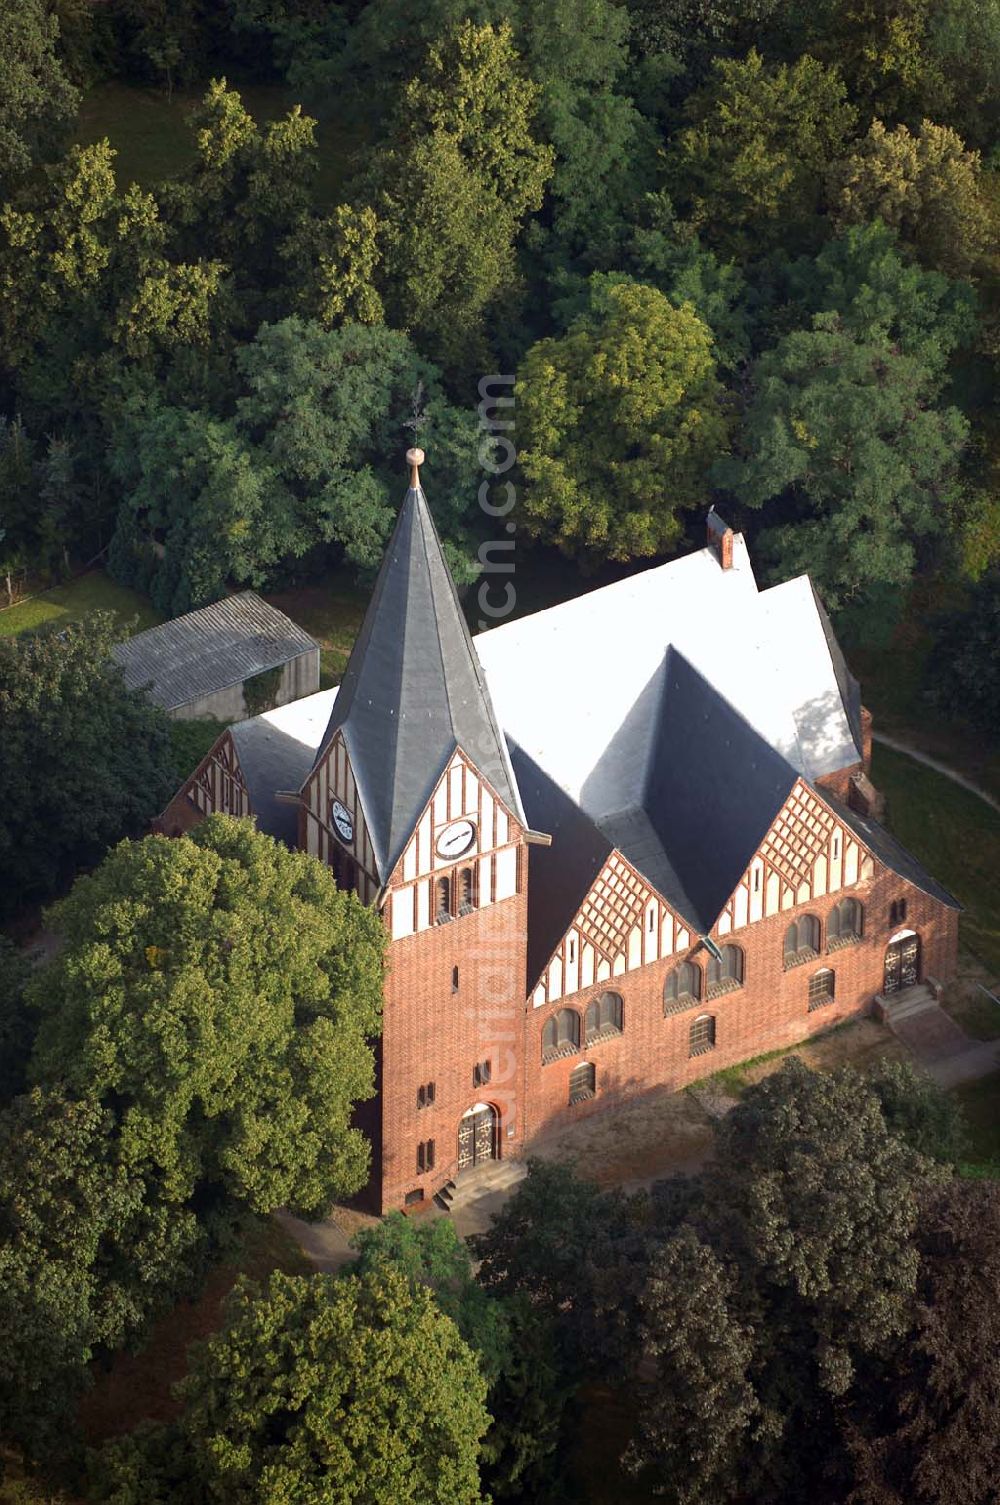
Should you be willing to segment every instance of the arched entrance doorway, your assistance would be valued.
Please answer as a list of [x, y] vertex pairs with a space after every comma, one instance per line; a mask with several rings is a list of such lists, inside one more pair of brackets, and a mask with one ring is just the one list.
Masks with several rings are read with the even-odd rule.
[[892, 937], [885, 952], [883, 995], [887, 996], [917, 984], [920, 970], [920, 945], [918, 935], [912, 931], [901, 931]]
[[498, 1157], [498, 1114], [490, 1104], [478, 1103], [465, 1112], [460, 1122], [458, 1134], [458, 1173]]

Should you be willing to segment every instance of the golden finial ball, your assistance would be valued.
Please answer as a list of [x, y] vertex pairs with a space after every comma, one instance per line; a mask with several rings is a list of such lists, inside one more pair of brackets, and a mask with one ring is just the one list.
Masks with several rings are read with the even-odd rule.
[[425, 453], [420, 447], [414, 447], [407, 450], [406, 455], [407, 462], [412, 466], [418, 466], [424, 462], [425, 458]]

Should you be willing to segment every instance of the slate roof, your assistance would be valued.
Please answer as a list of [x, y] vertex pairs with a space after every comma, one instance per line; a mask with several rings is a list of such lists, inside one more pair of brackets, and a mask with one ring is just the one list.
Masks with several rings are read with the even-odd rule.
[[423, 491], [413, 485], [407, 491], [358, 637], [355, 643], [317, 759], [338, 729], [343, 731], [382, 882], [389, 877], [450, 758], [460, 746], [519, 820], [525, 820], [506, 744], [495, 717], [490, 696]]
[[733, 567], [724, 570], [710, 547], [478, 635], [476, 644], [502, 728], [596, 821], [634, 807], [645, 784], [653, 757], [661, 706], [667, 649], [674, 647], [770, 746], [807, 778], [816, 778], [862, 759], [852, 697], [857, 688], [836, 661], [807, 575], [760, 592], [741, 535], [733, 537]]
[[577, 913], [583, 898], [614, 848], [614, 843], [516, 743], [510, 742], [511, 759], [527, 818], [532, 828], [552, 835], [552, 846], [534, 845], [531, 850], [528, 913], [527, 963], [529, 993]]
[[334, 688], [316, 693], [233, 725], [230, 730], [259, 828], [293, 848], [297, 844], [298, 824], [298, 804], [277, 800], [278, 792], [297, 791], [307, 776], [331, 714], [338, 690]]
[[112, 651], [130, 690], [149, 685], [152, 699], [169, 711], [229, 687], [317, 648], [313, 639], [285, 615], [252, 591], [244, 591], [145, 631], [115, 646]]

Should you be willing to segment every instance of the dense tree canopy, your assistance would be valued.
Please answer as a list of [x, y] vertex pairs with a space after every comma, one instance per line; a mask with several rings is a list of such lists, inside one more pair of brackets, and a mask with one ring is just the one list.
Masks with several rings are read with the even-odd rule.
[[689, 206], [691, 220], [712, 246], [746, 257], [778, 245], [792, 247], [816, 239], [819, 229], [817, 218], [825, 173], [842, 151], [856, 118], [839, 73], [806, 55], [792, 66], [771, 66], [753, 49], [744, 60], [717, 59], [711, 82], [688, 101], [685, 110], [686, 125], [672, 145], [668, 177], [678, 199]]
[[130, 692], [108, 655], [121, 634], [108, 614], [95, 614], [80, 623], [23, 637], [0, 637], [0, 783], [4, 792], [0, 821], [0, 914], [10, 914], [27, 899], [46, 900], [79, 869], [98, 860], [109, 845], [123, 836], [138, 833], [163, 806], [172, 791], [174, 776], [166, 716], [143, 692]]
[[843, 327], [838, 315], [817, 315], [811, 329], [790, 333], [755, 363], [739, 456], [717, 464], [716, 475], [748, 507], [768, 509], [787, 520], [769, 523], [766, 515], [760, 544], [784, 574], [808, 572], [835, 608], [876, 583], [903, 585], [911, 578], [921, 546], [945, 530], [949, 513], [960, 501], [958, 468], [969, 425], [955, 407], [935, 406], [936, 375], [921, 359], [906, 354], [882, 331], [862, 340]]
[[314, 1214], [364, 1184], [368, 1144], [350, 1122], [353, 1104], [373, 1091], [373, 1057], [368, 1041], [379, 1029], [384, 936], [380, 917], [337, 888], [329, 870], [304, 853], [291, 852], [247, 823], [214, 815], [184, 839], [151, 838], [117, 847], [94, 874], [81, 879], [50, 916], [64, 946], [30, 983], [29, 996], [42, 1018], [31, 1068], [35, 1081], [62, 1081], [71, 1092], [114, 1109], [124, 1161], [156, 1178], [166, 1199], [181, 1204], [210, 1192], [265, 1213], [287, 1204]]
[[484, 1403], [486, 1386], [472, 1352], [423, 1286], [411, 1286], [393, 1269], [379, 1268], [358, 1275], [297, 1277], [275, 1274], [261, 1294], [244, 1285], [231, 1297], [226, 1328], [203, 1346], [180, 1390], [184, 1408], [177, 1423], [110, 1444], [96, 1464], [97, 1497], [109, 1505], [161, 1505], [210, 1499], [228, 1505], [308, 1499], [322, 1505], [481, 1505], [477, 1450], [489, 1420]]
[[968, 275], [980, 261], [994, 232], [994, 216], [984, 195], [979, 153], [967, 151], [957, 132], [924, 120], [914, 135], [903, 124], [890, 131], [877, 119], [851, 155], [830, 170], [830, 194], [834, 213], [841, 223], [863, 223], [876, 218], [898, 231], [925, 264], [953, 275]]
[[76, 111], [77, 95], [65, 73], [55, 48], [60, 29], [57, 17], [43, 0], [5, 0], [0, 16], [0, 190], [5, 189], [63, 138]]
[[681, 534], [683, 511], [706, 500], [707, 468], [725, 441], [726, 426], [722, 414], [711, 332], [688, 304], [678, 307], [653, 287], [596, 276], [592, 282], [588, 309], [573, 320], [565, 336], [543, 340], [530, 349], [519, 369], [517, 388], [520, 463], [524, 478], [524, 511], [532, 535], [555, 542], [567, 554], [620, 559], [653, 554], [674, 544]]

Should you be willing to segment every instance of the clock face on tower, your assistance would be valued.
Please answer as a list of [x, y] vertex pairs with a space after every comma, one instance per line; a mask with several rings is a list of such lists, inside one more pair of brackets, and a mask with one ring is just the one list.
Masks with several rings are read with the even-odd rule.
[[447, 860], [460, 857], [470, 850], [476, 842], [476, 828], [472, 821], [467, 819], [459, 819], [448, 824], [438, 833], [436, 841], [436, 851], [439, 857]]
[[338, 800], [334, 799], [331, 806], [331, 816], [333, 824], [338, 834], [345, 843], [353, 843], [354, 829], [352, 816], [345, 806]]

